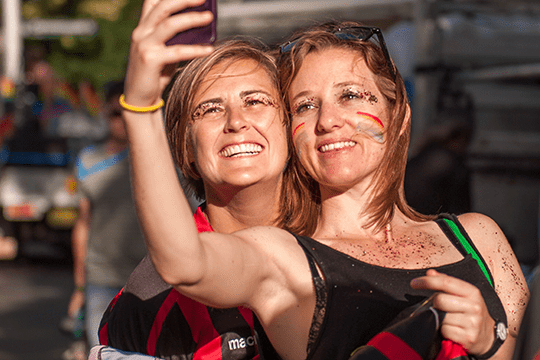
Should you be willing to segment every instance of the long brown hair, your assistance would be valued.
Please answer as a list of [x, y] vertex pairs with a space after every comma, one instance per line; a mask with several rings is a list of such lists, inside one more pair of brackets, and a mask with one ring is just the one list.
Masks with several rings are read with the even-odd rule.
[[[257, 62], [267, 73], [278, 92], [281, 93], [278, 78], [275, 57], [270, 54], [265, 44], [251, 39], [244, 38], [224, 41], [216, 44], [214, 53], [206, 57], [194, 59], [180, 69], [170, 89], [165, 112], [165, 120], [168, 139], [174, 161], [183, 173], [186, 180], [186, 188], [200, 199], [205, 199], [204, 185], [200, 175], [194, 163], [189, 160], [193, 158], [191, 136], [192, 115], [194, 108], [194, 96], [207, 75], [214, 66], [226, 62], [230, 64], [238, 60], [251, 59]], [[283, 174], [282, 184], [280, 189], [279, 214], [273, 225], [303, 234], [302, 228], [294, 216], [298, 208], [312, 205], [306, 200], [308, 195], [302, 192], [295, 166], [288, 164]], [[282, 119], [288, 134], [290, 123], [281, 98], [279, 98]], [[290, 139], [288, 139], [289, 159], [292, 147]]]
[[[347, 39], [338, 38], [333, 34], [339, 29], [346, 29], [363, 25], [355, 22], [337, 22], [333, 21], [309, 27], [292, 35], [290, 50], [280, 55], [278, 59], [278, 67], [285, 105], [290, 113], [290, 107], [288, 90], [299, 71], [306, 56], [310, 53], [330, 48], [336, 48], [345, 49], [357, 53], [367, 66], [376, 76], [376, 84], [387, 101], [390, 109], [390, 118], [386, 134], [386, 146], [384, 160], [379, 166], [374, 177], [372, 185], [375, 191], [367, 207], [367, 211], [370, 215], [368, 226], [373, 226], [380, 231], [393, 217], [395, 206], [412, 220], [421, 221], [432, 219], [432, 217], [418, 213], [407, 204], [404, 192], [404, 179], [410, 135], [410, 109], [404, 83], [396, 68], [394, 77], [390, 70], [383, 52], [378, 44], [370, 41], [362, 41], [355, 38]], [[303, 188], [311, 190], [311, 201], [316, 204], [317, 208], [320, 214], [320, 192], [317, 182], [302, 168], [297, 170]], [[317, 219], [312, 217], [303, 219], [308, 229], [316, 229]], [[294, 166], [301, 166], [299, 161], [295, 161]]]

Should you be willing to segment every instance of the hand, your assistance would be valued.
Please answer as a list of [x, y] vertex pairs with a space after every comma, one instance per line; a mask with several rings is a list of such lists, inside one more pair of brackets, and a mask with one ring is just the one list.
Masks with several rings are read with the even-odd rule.
[[68, 316], [73, 317], [76, 315], [79, 310], [83, 308], [85, 301], [85, 295], [84, 291], [82, 291], [75, 289], [72, 294], [68, 306], [67, 312]]
[[451, 340], [462, 345], [470, 354], [477, 355], [483, 354], [489, 350], [494, 340], [494, 326], [495, 322], [490, 316], [481, 293], [477, 287], [465, 281], [438, 272], [430, 268], [424, 276], [411, 280], [411, 287], [415, 289], [424, 289], [438, 291], [433, 300], [434, 307], [439, 310], [445, 311], [446, 315], [441, 326], [441, 333], [444, 338]]
[[178, 62], [210, 54], [214, 48], [204, 45], [178, 45], [168, 46], [164, 43], [179, 32], [209, 24], [213, 18], [212, 12], [190, 12], [174, 15], [170, 15], [186, 8], [201, 5], [204, 0], [144, 0], [140, 21], [132, 34], [129, 58], [125, 84], [125, 98], [127, 103], [137, 106], [149, 106], [158, 102], [164, 89], [171, 79]]

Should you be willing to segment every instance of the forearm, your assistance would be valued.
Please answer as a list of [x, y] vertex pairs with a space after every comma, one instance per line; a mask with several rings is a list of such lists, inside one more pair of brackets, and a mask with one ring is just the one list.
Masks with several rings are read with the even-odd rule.
[[161, 112], [139, 114], [126, 111], [125, 116], [130, 146], [132, 173], [132, 186], [140, 222], [146, 238], [149, 254], [159, 274], [168, 282], [174, 284], [196, 282], [200, 275], [200, 256], [202, 249], [198, 239], [198, 234], [192, 216], [191, 210], [178, 180], [166, 137]]
[[85, 262], [87, 249], [88, 235], [88, 228], [79, 222], [77, 222], [74, 227], [72, 231], [71, 240], [72, 244], [73, 268], [73, 278], [75, 286], [80, 287], [84, 287], [86, 282], [85, 279]]

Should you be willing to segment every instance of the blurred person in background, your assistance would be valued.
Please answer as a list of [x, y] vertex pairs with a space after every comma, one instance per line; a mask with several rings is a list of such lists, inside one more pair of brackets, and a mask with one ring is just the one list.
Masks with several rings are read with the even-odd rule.
[[119, 97], [123, 90], [123, 81], [115, 81], [106, 85], [104, 112], [108, 121], [109, 135], [104, 142], [86, 147], [79, 154], [76, 165], [76, 176], [79, 188], [83, 196], [80, 201], [78, 218], [72, 231], [73, 275], [75, 288], [68, 307], [68, 315], [72, 316], [78, 313], [84, 304], [84, 317], [86, 342], [79, 340], [63, 354], [65, 359], [75, 359], [86, 358], [88, 348], [98, 344], [98, 329], [101, 318], [109, 303], [125, 284], [130, 274], [146, 254], [146, 250], [142, 233], [139, 227], [131, 192], [126, 129], [123, 123]]

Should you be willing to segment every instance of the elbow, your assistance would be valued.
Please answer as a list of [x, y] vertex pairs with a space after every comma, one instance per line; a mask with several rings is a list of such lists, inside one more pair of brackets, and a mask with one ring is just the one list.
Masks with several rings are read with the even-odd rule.
[[203, 272], [196, 266], [191, 266], [188, 264], [184, 264], [188, 266], [178, 266], [178, 263], [172, 264], [169, 266], [163, 262], [157, 262], [153, 259], [155, 269], [158, 273], [164, 282], [174, 287], [186, 287], [195, 285], [201, 282], [203, 276]]

